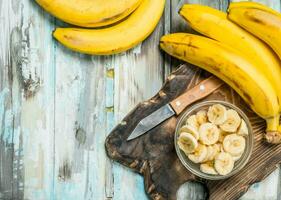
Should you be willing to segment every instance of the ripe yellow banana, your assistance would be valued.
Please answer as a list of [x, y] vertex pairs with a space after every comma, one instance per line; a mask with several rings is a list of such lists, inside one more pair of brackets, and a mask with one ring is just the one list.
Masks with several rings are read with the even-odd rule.
[[267, 43], [278, 55], [281, 60], [281, 57], [281, 14], [259, 3], [250, 2], [246, 4], [231, 3], [229, 8], [228, 15], [229, 19], [236, 23], [259, 38]]
[[[248, 59], [255, 63], [257, 70], [265, 76], [271, 83], [278, 97], [278, 101], [281, 102], [281, 68], [280, 61], [278, 57], [272, 50], [272, 49], [260, 40], [234, 23], [227, 19], [227, 14], [221, 11], [211, 8], [211, 7], [193, 4], [187, 4], [182, 7], [180, 11], [180, 15], [186, 20], [191, 27], [202, 34], [227, 45], [235, 48], [247, 56]], [[253, 3], [246, 2], [242, 2], [238, 5], [250, 5]], [[237, 5], [235, 3], [231, 5]], [[281, 112], [281, 105], [280, 110]]]
[[113, 26], [107, 28], [101, 29], [90, 29], [68, 28], [57, 28], [53, 34], [56, 39], [64, 45], [72, 50], [77, 51], [84, 53], [98, 55], [106, 55], [119, 53], [127, 50], [135, 46], [141, 42], [145, 39], [152, 33], [159, 21], [162, 15], [164, 8], [165, 4], [165, 0], [143, 0], [140, 6], [125, 20]]
[[79, 0], [81, 1], [73, 0], [36, 0], [36, 2], [48, 12], [55, 16], [63, 21], [79, 26], [86, 27], [98, 27], [107, 25], [112, 24], [126, 17], [134, 11], [140, 4], [142, 0], [117, 0], [119, 1], [113, 0]]
[[266, 120], [267, 124], [267, 130], [268, 134], [274, 134], [279, 137], [281, 134], [278, 130], [280, 113], [279, 115], [279, 104], [277, 96], [271, 84], [256, 68], [253, 63], [248, 60], [244, 55], [235, 49], [214, 40], [200, 36], [183, 33], [177, 33], [164, 36], [161, 38], [160, 43], [161, 48], [169, 54], [180, 59], [198, 66], [212, 73], [222, 79], [234, 89], [248, 104], [259, 116]]

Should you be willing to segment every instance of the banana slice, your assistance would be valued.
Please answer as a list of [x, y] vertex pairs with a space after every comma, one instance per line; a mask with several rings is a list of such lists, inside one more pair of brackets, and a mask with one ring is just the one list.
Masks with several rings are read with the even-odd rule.
[[217, 155], [221, 152], [221, 144], [217, 144], [219, 143], [212, 145], [213, 151], [212, 157], [211, 155], [209, 159], [212, 160], [214, 160]]
[[218, 141], [219, 137], [219, 130], [216, 125], [215, 125], [211, 123], [204, 123], [206, 124], [202, 124], [199, 129], [199, 138], [202, 143], [207, 145], [211, 145], [216, 143]]
[[204, 173], [213, 175], [217, 175], [218, 174], [215, 169], [214, 167], [214, 163], [212, 162], [208, 162], [200, 164], [200, 170]]
[[221, 148], [219, 144], [215, 144], [213, 145], [207, 146], [207, 153], [208, 151], [206, 159], [203, 161], [205, 162], [214, 160], [215, 158], [218, 154], [219, 152], [220, 154], [220, 148]]
[[244, 152], [246, 144], [245, 138], [242, 136], [235, 134], [231, 134], [226, 136], [223, 142], [223, 146], [224, 150], [234, 156], [238, 156], [240, 155]]
[[184, 132], [182, 132], [179, 137], [177, 142], [180, 149], [185, 152], [185, 154], [193, 153], [198, 146], [198, 142], [197, 141], [193, 136], [192, 134]]
[[195, 138], [197, 141], [199, 138], [199, 133], [197, 129], [193, 126], [189, 125], [185, 125], [181, 127], [179, 131], [181, 132], [179, 133], [184, 132], [186, 132], [192, 134]]
[[226, 175], [230, 173], [233, 170], [234, 166], [234, 161], [232, 157], [229, 153], [221, 152], [216, 156], [214, 164], [215, 170], [221, 175]]
[[247, 136], [248, 134], [248, 128], [244, 120], [241, 120], [241, 123], [239, 128], [238, 129], [237, 134], [243, 136]]
[[222, 143], [226, 135], [230, 134], [220, 129], [218, 130], [220, 131], [219, 142], [221, 142]]
[[196, 117], [198, 124], [201, 125], [207, 122], [208, 118], [207, 117], [207, 111], [203, 110], [201, 110], [197, 112]]
[[225, 151], [222, 144], [220, 144], [220, 152], [225, 152]]
[[210, 106], [208, 110], [207, 114], [209, 121], [217, 125], [223, 124], [226, 121], [227, 117], [226, 112], [227, 112], [225, 107], [223, 105], [219, 104], [215, 104], [211, 106]]
[[194, 153], [193, 154], [189, 154], [188, 157], [192, 162], [196, 163], [200, 163], [204, 161], [206, 159], [207, 155], [207, 148], [206, 146], [202, 144], [198, 144], [198, 147], [196, 148]]
[[232, 109], [228, 109], [226, 113], [227, 117], [226, 121], [221, 125], [220, 126], [221, 129], [226, 132], [236, 132], [241, 122], [241, 118], [240, 117], [236, 111]]
[[189, 117], [188, 118], [186, 122], [187, 125], [190, 125], [198, 129], [200, 125], [197, 120], [197, 119], [196, 115], [192, 115]]
[[209, 145], [211, 146], [207, 146], [207, 155], [205, 159], [204, 158], [203, 162], [211, 161], [215, 153], [215, 148], [214, 150], [213, 146]]

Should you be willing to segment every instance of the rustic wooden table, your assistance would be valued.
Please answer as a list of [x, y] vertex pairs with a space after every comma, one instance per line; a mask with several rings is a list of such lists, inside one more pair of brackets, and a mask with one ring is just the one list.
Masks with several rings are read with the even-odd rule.
[[[45, 12], [32, 0], [0, 0], [0, 160], [0, 200], [24, 199], [33, 200], [47, 200], [51, 199], [68, 200], [102, 200], [106, 199], [125, 200], [137, 200], [148, 199], [144, 193], [143, 178], [118, 164], [113, 163], [107, 158], [104, 148], [104, 141], [107, 135], [114, 126], [118, 122], [138, 103], [154, 95], [160, 88], [165, 78], [178, 63], [161, 53], [158, 47], [159, 38], [165, 33], [190, 30], [176, 12], [184, 3], [197, 3], [209, 5], [226, 11], [228, 0], [168, 0], [163, 18], [152, 36], [136, 48], [120, 55], [103, 57], [89, 56], [75, 53], [61, 46], [53, 39], [51, 34], [56, 26], [67, 26]], [[281, 200], [281, 174], [279, 168], [263, 182], [254, 185], [241, 199], [245, 200]], [[204, 189], [199, 185], [188, 183], [181, 187], [178, 193], [178, 199], [192, 199], [197, 200], [205, 198]], [[276, 10], [280, 10], [280, 0], [260, 0]]]

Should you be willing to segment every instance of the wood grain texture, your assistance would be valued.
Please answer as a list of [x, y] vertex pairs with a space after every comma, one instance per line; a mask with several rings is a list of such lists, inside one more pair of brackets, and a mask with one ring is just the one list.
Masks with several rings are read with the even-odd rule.
[[204, 72], [197, 76], [196, 69], [183, 64], [179, 69], [169, 76], [163, 87], [154, 97], [147, 101], [141, 103], [132, 110], [114, 129], [108, 137], [106, 141], [106, 145], [108, 156], [122, 164], [130, 168], [144, 176], [144, 183], [146, 192], [151, 199], [160, 200], [162, 199], [173, 200], [177, 199], [177, 191], [182, 184], [188, 181], [193, 181], [202, 183], [208, 190], [207, 199], [212, 200], [222, 199], [235, 200], [242, 196], [252, 184], [261, 181], [276, 169], [278, 164], [281, 163], [281, 145], [271, 145], [265, 142], [263, 136], [265, 129], [265, 122], [251, 111], [244, 102], [229, 86], [225, 85], [203, 100], [210, 100], [214, 99], [227, 101], [236, 104], [246, 113], [250, 120], [254, 131], [254, 147], [252, 155], [246, 166], [237, 174], [225, 180], [215, 181], [208, 181], [196, 177], [183, 166], [176, 154], [174, 146], [174, 133], [178, 117], [175, 116], [167, 120], [137, 139], [127, 142], [126, 140], [139, 121], [159, 108], [182, 94], [186, 89], [191, 87], [193, 79], [201, 80], [207, 77]]
[[[186, 31], [191, 31], [178, 16], [176, 8], [180, 7], [184, 2], [191, 3], [199, 3], [225, 9], [228, 1], [222, 0], [180, 0], [173, 1], [167, 0], [164, 16], [154, 33], [143, 43], [134, 49], [120, 55], [103, 57], [87, 56], [70, 51], [58, 44], [52, 37], [51, 33], [56, 26], [68, 26], [48, 14], [37, 5], [34, 0], [0, 0], [0, 26], [2, 31], [0, 38], [0, 199], [6, 200], [15, 199], [39, 200], [52, 199], [88, 199], [102, 200], [107, 199], [123, 200], [130, 199], [147, 199], [144, 190], [143, 178], [124, 167], [111, 161], [106, 155], [104, 147], [104, 140], [116, 123], [120, 122], [125, 115], [138, 103], [153, 96], [160, 88], [164, 80], [176, 66], [177, 61], [158, 50], [158, 42], [161, 35], [179, 30]], [[261, 184], [256, 184], [245, 196], [245, 200], [262, 199], [275, 199], [277, 192], [281, 195], [277, 185], [280, 176], [277, 171]], [[185, 183], [178, 192], [178, 199], [205, 199], [204, 189], [200, 184]], [[279, 0], [266, 1], [275, 8], [279, 9], [280, 4]], [[198, 80], [193, 80], [191, 84], [195, 84]]]

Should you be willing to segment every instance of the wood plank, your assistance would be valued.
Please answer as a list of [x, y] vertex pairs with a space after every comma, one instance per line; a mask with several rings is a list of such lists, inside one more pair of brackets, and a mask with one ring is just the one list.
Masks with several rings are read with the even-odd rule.
[[[13, 166], [13, 157], [14, 153], [13, 136], [13, 132], [12, 121], [13, 117], [12, 112], [13, 108], [12, 97], [12, 84], [13, 80], [12, 75], [12, 68], [9, 49], [10, 45], [10, 24], [5, 19], [9, 12], [10, 8], [10, 3], [4, 3], [4, 0], [0, 0], [0, 26], [2, 33], [0, 39], [0, 132], [0, 194], [0, 198], [4, 198], [9, 199], [13, 198], [13, 173], [14, 175]], [[22, 197], [22, 194], [17, 196]]]
[[[137, 50], [135, 49], [128, 52], [115, 58], [114, 65], [115, 63], [115, 97], [114, 104], [115, 118], [117, 123], [138, 103], [154, 95], [158, 91], [162, 84], [163, 80], [163, 62], [158, 45], [160, 37], [163, 35], [164, 28], [163, 23], [164, 18], [162, 18], [155, 31]], [[118, 200], [121, 199], [147, 199], [144, 190], [143, 178], [134, 173], [130, 170], [118, 164], [114, 163], [114, 199]]]
[[[20, 107], [19, 115], [20, 117], [18, 130], [20, 135], [18, 141], [14, 141], [15, 145], [22, 142], [22, 150], [23, 160], [18, 161], [24, 165], [24, 183], [17, 182], [24, 185], [24, 199], [33, 199], [52, 198], [54, 194], [53, 181], [53, 173], [54, 162], [53, 158], [54, 136], [53, 132], [54, 128], [54, 75], [53, 56], [52, 51], [54, 48], [52, 41], [51, 32], [53, 28], [52, 21], [54, 20], [33, 2], [26, 0], [21, 2], [13, 0], [14, 8], [16, 4], [17, 10], [12, 9], [18, 18], [20, 24], [17, 25], [16, 33], [20, 39], [16, 44], [20, 51], [16, 50], [16, 55], [20, 61], [14, 72], [15, 78], [19, 85], [18, 91], [13, 91], [19, 102], [15, 101]], [[15, 131], [18, 129], [15, 126]]]
[[[279, 198], [278, 191], [278, 189], [280, 193], [279, 187], [281, 182], [281, 172], [279, 168], [278, 169], [263, 181], [263, 182], [253, 185], [249, 190], [241, 199], [244, 200], [254, 200], [252, 199], [259, 200], [273, 200]], [[254, 0], [254, 2], [257, 2], [262, 3], [278, 11], [280, 11], [281, 7], [280, 4], [280, 0], [269, 0], [271, 1], [263, 0]], [[233, 2], [238, 2], [242, 0], [240, 0], [230, 0]]]
[[[52, 196], [52, 176], [52, 165], [53, 161], [52, 146], [53, 140], [52, 136], [53, 112], [51, 108], [43, 107], [52, 101], [53, 88], [50, 82], [53, 80], [51, 63], [48, 62], [49, 51], [52, 47], [49, 38], [51, 26], [47, 24], [42, 25], [44, 21], [52, 20], [49, 16], [43, 14], [36, 9], [33, 2], [29, 1], [23, 1], [13, 0], [11, 1], [0, 1], [1, 14], [1, 27], [4, 32], [1, 36], [1, 48], [0, 55], [2, 74], [1, 89], [2, 93], [1, 98], [4, 107], [1, 110], [1, 139], [4, 149], [1, 149], [2, 163], [0, 170], [3, 171], [4, 177], [1, 176], [0, 197], [6, 199], [20, 199], [27, 198], [29, 199], [48, 198]], [[47, 85], [39, 93], [38, 90], [43, 82]], [[43, 37], [45, 42], [41, 42]], [[46, 65], [51, 67], [46, 69]]]
[[102, 146], [101, 144], [102, 138], [105, 134], [105, 118], [104, 111], [105, 105], [103, 100], [105, 96], [105, 80], [104, 78], [105, 68], [101, 63], [101, 58], [96, 58], [75, 53], [58, 44], [55, 53], [56, 55], [56, 70], [55, 74], [56, 78], [55, 105], [55, 176], [54, 174], [55, 195], [56, 199], [77, 199], [81, 198], [92, 199], [104, 199], [105, 171], [104, 172], [105, 158], [102, 152]]

